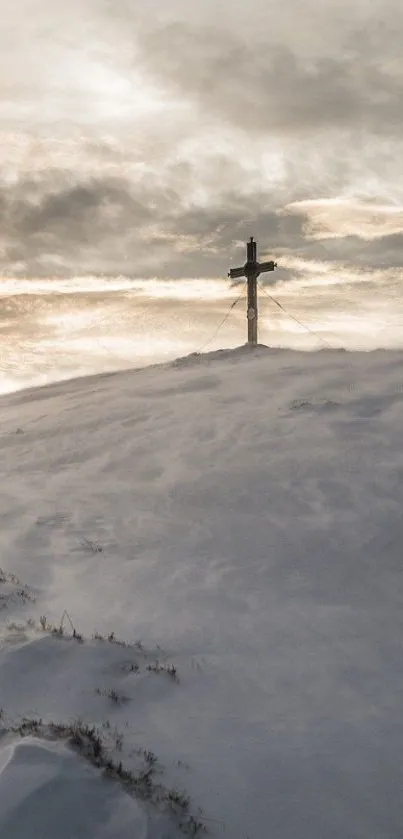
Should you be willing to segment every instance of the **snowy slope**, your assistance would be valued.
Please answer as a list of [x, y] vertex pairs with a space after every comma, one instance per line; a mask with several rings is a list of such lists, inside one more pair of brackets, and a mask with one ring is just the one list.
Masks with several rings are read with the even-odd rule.
[[[37, 829], [37, 837], [167, 837], [180, 835], [181, 806], [172, 820], [163, 808], [173, 788], [191, 795], [190, 813], [203, 820], [211, 835], [243, 839], [401, 839], [403, 819], [403, 683], [402, 658], [403, 356], [399, 352], [352, 353], [324, 351], [310, 354], [260, 348], [254, 352], [241, 348], [143, 370], [70, 381], [1, 398], [1, 595], [0, 699], [4, 732], [0, 745], [0, 839], [29, 839], [30, 809], [50, 814]], [[49, 726], [53, 721], [70, 727], [78, 719], [101, 728], [107, 753], [131, 768], [150, 750], [159, 758], [150, 802], [123, 794], [121, 779], [105, 781], [90, 761], [81, 760]], [[51, 635], [62, 619], [66, 637], [74, 627], [87, 641]], [[49, 806], [69, 787], [70, 802], [81, 791], [76, 810], [68, 803]], [[90, 823], [85, 801], [100, 800], [98, 818]], [[17, 732], [23, 716], [44, 722]], [[138, 646], [121, 646], [115, 639], [123, 639]], [[82, 795], [84, 775], [90, 792]]]

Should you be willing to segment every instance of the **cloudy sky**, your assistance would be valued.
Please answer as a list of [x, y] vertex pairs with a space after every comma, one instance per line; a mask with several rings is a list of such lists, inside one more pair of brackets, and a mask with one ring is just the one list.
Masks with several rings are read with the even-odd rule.
[[265, 256], [275, 256], [290, 271], [321, 261], [335, 271], [346, 265], [357, 272], [375, 269], [387, 275], [403, 265], [403, 187], [400, 175], [403, 126], [402, 6], [398, 0], [304, 0], [248, 0], [86, 0], [0, 0], [0, 166], [1, 190], [0, 267], [6, 275], [33, 277], [96, 273], [149, 277], [225, 276], [229, 266], [241, 258], [240, 244], [252, 233], [258, 237]]

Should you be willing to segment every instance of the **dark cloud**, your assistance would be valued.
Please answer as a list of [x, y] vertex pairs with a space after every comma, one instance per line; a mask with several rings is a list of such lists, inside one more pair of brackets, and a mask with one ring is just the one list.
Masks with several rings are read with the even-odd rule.
[[45, 177], [20, 181], [12, 186], [4, 187], [0, 193], [2, 216], [3, 266], [19, 264], [23, 272], [49, 273], [49, 268], [54, 264], [55, 273], [79, 269], [82, 258], [90, 269], [92, 260], [99, 270], [98, 252], [109, 264], [111, 255], [116, 258], [119, 247], [131, 231], [136, 239], [136, 232], [150, 222], [153, 212], [151, 206], [153, 198], [144, 191], [137, 196], [127, 183], [116, 178], [88, 180], [74, 183], [69, 182], [68, 172], [48, 172]]
[[270, 44], [264, 34], [250, 42], [233, 33], [225, 34], [213, 26], [191, 26], [184, 22], [176, 22], [149, 32], [141, 38], [140, 47], [143, 62], [148, 71], [166, 85], [172, 85], [177, 94], [195, 98], [203, 108], [249, 132], [274, 132], [281, 134], [322, 131], [333, 129], [363, 129], [376, 133], [400, 134], [403, 99], [402, 87], [403, 75], [402, 68], [393, 65], [377, 52], [368, 36], [358, 33], [356, 40], [350, 36], [339, 55], [317, 56], [297, 56], [287, 44]]
[[347, 236], [337, 239], [323, 240], [305, 248], [305, 254], [313, 258], [329, 261], [342, 261], [360, 267], [379, 269], [398, 268], [403, 267], [403, 233], [386, 236], [381, 236], [371, 241], [365, 241], [357, 236]]
[[[281, 261], [281, 257], [292, 256], [330, 262], [348, 261], [357, 266], [389, 267], [403, 265], [403, 234], [378, 237], [368, 242], [355, 235], [316, 240], [306, 236], [310, 218], [304, 213], [279, 213], [275, 203], [265, 190], [240, 197], [238, 190], [217, 191], [214, 202], [206, 205], [185, 204], [180, 191], [154, 177], [143, 177], [136, 184], [122, 177], [88, 178], [73, 183], [71, 173], [54, 170], [35, 178], [23, 180], [0, 189], [0, 209], [2, 221], [2, 266], [4, 270], [25, 275], [46, 276], [68, 276], [79, 273], [119, 273], [143, 277], [160, 275], [176, 278], [198, 276], [226, 276], [229, 267], [243, 263], [245, 238], [253, 234], [258, 238], [263, 256]], [[184, 171], [179, 171], [178, 182], [183, 183]]]

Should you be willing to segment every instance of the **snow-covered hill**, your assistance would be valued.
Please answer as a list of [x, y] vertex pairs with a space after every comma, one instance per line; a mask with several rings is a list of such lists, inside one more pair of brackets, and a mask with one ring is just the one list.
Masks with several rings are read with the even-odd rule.
[[327, 351], [309, 354], [262, 348], [190, 357], [165, 366], [72, 381], [1, 398], [0, 439], [1, 457], [0, 700], [3, 735], [0, 741], [0, 839], [118, 839], [175, 837], [205, 824], [211, 835], [239, 839], [401, 839], [403, 819], [402, 537], [403, 533], [403, 354], [383, 351], [365, 354]]

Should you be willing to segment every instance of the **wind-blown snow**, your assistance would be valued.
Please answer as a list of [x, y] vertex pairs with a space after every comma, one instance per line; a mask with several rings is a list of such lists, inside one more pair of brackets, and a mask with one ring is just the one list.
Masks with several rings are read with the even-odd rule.
[[[0, 703], [5, 733], [0, 745], [0, 813], [6, 800], [9, 808], [0, 820], [0, 839], [27, 839], [32, 836], [24, 820], [22, 788], [50, 818], [41, 822], [41, 839], [70, 835], [54, 825], [51, 801], [61, 794], [60, 779], [71, 779], [83, 801], [87, 782], [89, 803], [100, 794], [99, 819], [123, 819], [115, 837], [126, 837], [126, 819], [133, 819], [134, 836], [175, 836], [149, 805], [124, 796], [120, 785], [107, 781], [66, 747], [34, 737], [26, 741], [10, 731], [23, 716], [115, 726], [123, 732], [125, 760], [135, 748], [151, 749], [158, 757], [163, 785], [188, 791], [196, 813], [199, 805], [211, 835], [240, 839], [401, 839], [403, 822], [402, 603], [403, 465], [403, 355], [398, 352], [351, 353], [326, 351], [310, 354], [261, 348], [196, 356], [163, 366], [66, 382], [1, 398], [0, 440], [2, 469], [0, 546], [2, 560], [1, 594]], [[53, 637], [27, 621], [42, 616], [58, 627], [64, 612], [88, 643]], [[134, 649], [90, 639], [96, 632], [143, 643]], [[90, 831], [87, 811], [82, 806], [83, 836], [109, 838], [114, 833]], [[179, 683], [166, 672], [172, 664], [177, 668]], [[63, 826], [70, 815], [60, 807]], [[165, 669], [154, 673], [157, 658]], [[116, 689], [118, 703], [107, 696]]]

